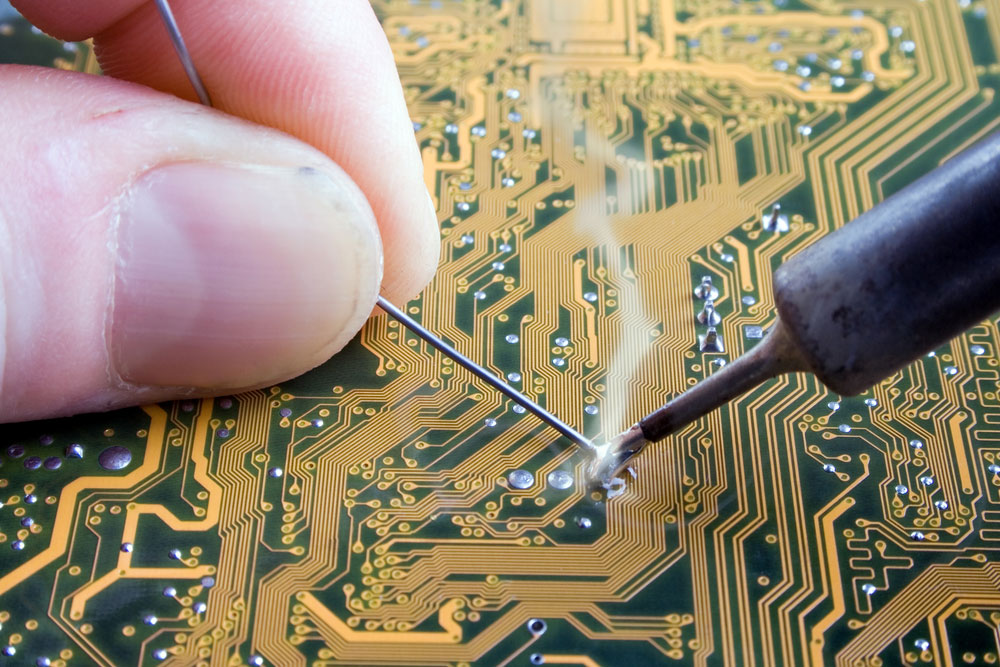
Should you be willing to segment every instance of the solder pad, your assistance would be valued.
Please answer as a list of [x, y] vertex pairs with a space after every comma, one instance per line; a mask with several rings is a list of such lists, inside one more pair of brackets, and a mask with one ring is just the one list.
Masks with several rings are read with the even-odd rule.
[[[0, 660], [20, 664], [349, 665], [996, 664], [1000, 653], [1000, 420], [997, 319], [990, 319], [859, 397], [841, 398], [802, 373], [772, 381], [646, 451], [612, 497], [585, 488], [583, 453], [384, 317], [371, 320], [350, 346], [320, 369], [277, 387], [232, 397], [3, 428], [0, 488]], [[999, 0], [876, 0], [872, 2], [695, 0], [378, 1], [374, 4], [392, 44], [441, 223], [443, 261], [434, 282], [406, 310], [421, 322], [600, 442], [754, 345], [774, 317], [769, 275], [780, 262], [998, 127]], [[90, 61], [86, 45], [54, 46], [14, 19], [0, 27], [1, 51], [83, 70]], [[723, 352], [701, 352], [694, 288], [706, 274], [717, 288]], [[119, 470], [107, 466], [109, 446], [127, 449], [132, 460]], [[763, 230], [763, 219], [780, 200], [779, 231]]]

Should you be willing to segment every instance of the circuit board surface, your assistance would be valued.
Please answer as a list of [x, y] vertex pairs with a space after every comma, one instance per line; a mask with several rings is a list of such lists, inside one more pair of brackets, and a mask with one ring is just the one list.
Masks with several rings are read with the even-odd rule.
[[[622, 485], [596, 494], [585, 485], [583, 453], [384, 317], [372, 320], [346, 350], [314, 372], [277, 387], [242, 395], [3, 428], [0, 432], [0, 664], [308, 665], [995, 664], [1000, 660], [1000, 335], [995, 317], [858, 397], [839, 397], [801, 373], [769, 382], [644, 453]], [[443, 261], [434, 283], [406, 307], [413, 316], [596, 440], [603, 441], [758, 342], [774, 315], [770, 273], [785, 259], [999, 126], [1000, 1], [878, 0], [872, 3], [714, 0], [539, 0], [519, 2], [377, 1], [375, 5], [394, 50], [441, 222]], [[86, 45], [61, 46], [12, 19], [0, 27], [0, 51], [79, 70], [94, 66]], [[700, 349], [702, 301], [692, 294], [703, 276], [712, 276], [722, 351]]]

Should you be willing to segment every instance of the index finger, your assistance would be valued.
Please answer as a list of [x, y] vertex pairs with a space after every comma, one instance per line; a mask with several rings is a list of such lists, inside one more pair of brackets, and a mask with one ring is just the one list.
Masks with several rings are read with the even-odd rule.
[[[200, 75], [217, 109], [290, 133], [324, 151], [350, 175], [368, 198], [381, 232], [385, 257], [383, 292], [392, 299], [405, 300], [415, 295], [433, 276], [439, 253], [437, 218], [423, 182], [422, 166], [389, 45], [370, 5], [364, 0], [232, 0], [226, 1], [172, 0], [171, 6]], [[98, 59], [105, 73], [193, 100], [197, 100], [152, 1], [146, 0], [15, 0], [16, 7], [42, 30], [69, 41], [93, 36]]]

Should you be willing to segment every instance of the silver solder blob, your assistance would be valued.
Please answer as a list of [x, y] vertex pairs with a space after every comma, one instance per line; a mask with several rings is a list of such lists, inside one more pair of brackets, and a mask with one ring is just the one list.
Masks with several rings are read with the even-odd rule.
[[699, 285], [695, 288], [694, 293], [695, 297], [704, 300], [714, 300], [718, 298], [719, 294], [719, 290], [712, 285], [712, 276], [703, 276]]
[[699, 336], [699, 348], [701, 352], [720, 353], [724, 352], [724, 346], [722, 336], [717, 331], [715, 327], [709, 327], [705, 334]]
[[710, 326], [718, 325], [721, 321], [721, 316], [715, 309], [714, 302], [710, 299], [704, 301], [704, 306], [697, 316], [697, 321], [702, 324], [706, 324]]
[[608, 482], [602, 485], [606, 492], [606, 497], [610, 499], [624, 494], [626, 486], [625, 479], [618, 477], [614, 477]]
[[573, 476], [568, 472], [561, 470], [554, 470], [547, 475], [547, 482], [549, 486], [556, 489], [563, 490], [570, 488], [574, 482]]
[[535, 481], [534, 475], [529, 471], [522, 469], [515, 469], [509, 473], [507, 478], [510, 486], [515, 489], [524, 490], [531, 488], [534, 485]]
[[98, 462], [101, 467], [107, 470], [119, 470], [125, 468], [131, 463], [132, 457], [131, 451], [124, 447], [115, 445], [107, 448], [100, 453], [98, 458]]

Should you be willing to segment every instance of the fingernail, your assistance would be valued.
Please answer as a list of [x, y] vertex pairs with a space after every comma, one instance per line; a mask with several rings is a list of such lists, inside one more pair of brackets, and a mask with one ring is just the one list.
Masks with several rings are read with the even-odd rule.
[[381, 280], [381, 245], [371, 210], [354, 184], [339, 170], [185, 162], [156, 167], [138, 178], [121, 199], [117, 234], [118, 252], [109, 330], [109, 356], [113, 374], [133, 385], [189, 387], [208, 390], [243, 388], [281, 380], [318, 365], [350, 340], [371, 312]]

